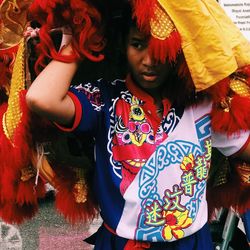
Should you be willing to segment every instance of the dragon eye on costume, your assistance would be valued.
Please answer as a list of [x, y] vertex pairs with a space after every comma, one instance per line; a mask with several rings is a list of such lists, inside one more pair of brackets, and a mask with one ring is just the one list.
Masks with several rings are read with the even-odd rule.
[[137, 107], [133, 109], [133, 113], [138, 116], [141, 116], [142, 113], [141, 108]]
[[148, 134], [147, 137], [147, 139], [146, 139], [148, 143], [153, 144], [155, 143], [155, 138], [153, 134]]
[[125, 132], [122, 136], [122, 142], [127, 144], [128, 143], [132, 142], [131, 141], [129, 132]]
[[134, 120], [138, 121], [142, 121], [143, 120], [145, 116], [144, 117], [144, 113], [142, 109], [142, 108], [136, 105], [137, 106], [131, 107], [131, 116]]

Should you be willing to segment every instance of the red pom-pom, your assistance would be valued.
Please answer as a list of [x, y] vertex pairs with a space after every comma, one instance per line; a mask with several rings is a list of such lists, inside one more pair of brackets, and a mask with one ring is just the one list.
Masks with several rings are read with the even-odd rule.
[[[230, 77], [224, 79], [207, 90], [207, 92], [211, 95], [213, 102], [213, 106], [211, 112], [211, 124], [214, 131], [219, 132], [230, 134], [237, 133], [241, 130], [249, 130], [250, 126], [250, 100], [249, 96], [240, 95], [234, 92], [230, 87]], [[248, 78], [245, 82], [246, 85], [250, 85], [249, 84]]]

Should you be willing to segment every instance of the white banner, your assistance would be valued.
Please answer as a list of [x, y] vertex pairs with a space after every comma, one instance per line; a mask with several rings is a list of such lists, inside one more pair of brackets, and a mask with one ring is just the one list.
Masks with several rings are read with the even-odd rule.
[[250, 0], [219, 0], [218, 2], [227, 14], [250, 42]]

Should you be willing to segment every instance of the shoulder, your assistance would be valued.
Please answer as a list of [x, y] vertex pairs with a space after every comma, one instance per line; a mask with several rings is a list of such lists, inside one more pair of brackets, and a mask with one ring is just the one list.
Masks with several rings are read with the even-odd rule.
[[193, 109], [192, 110], [195, 118], [200, 117], [207, 115], [210, 115], [211, 113], [213, 103], [211, 99], [207, 97], [208, 98], [202, 98], [204, 99], [200, 100], [196, 103], [194, 103], [187, 108]]

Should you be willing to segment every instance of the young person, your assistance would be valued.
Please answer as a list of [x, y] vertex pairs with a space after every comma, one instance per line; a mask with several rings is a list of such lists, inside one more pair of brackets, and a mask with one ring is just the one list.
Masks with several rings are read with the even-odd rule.
[[[100, 79], [92, 83], [80, 84], [74, 87], [70, 87], [71, 82], [78, 68], [78, 62], [66, 63], [54, 60], [50, 62], [34, 81], [28, 91], [26, 98], [29, 108], [40, 115], [46, 117], [55, 123], [62, 130], [79, 133], [88, 131], [95, 138], [96, 146], [96, 152], [95, 191], [100, 208], [102, 218], [104, 222], [95, 236], [95, 249], [176, 249], [180, 250], [201, 249], [213, 249], [212, 243], [207, 221], [206, 183], [209, 171], [212, 147], [216, 147], [226, 156], [236, 155], [250, 161], [249, 131], [244, 131], [231, 135], [216, 133], [211, 129], [211, 111], [213, 103], [209, 96], [196, 96], [193, 89], [187, 87], [186, 78], [181, 78], [178, 73], [182, 64], [183, 56], [179, 51], [175, 61], [165, 59], [164, 62], [153, 54], [150, 43], [152, 34], [138, 27], [137, 22], [131, 21], [126, 44], [126, 51], [128, 67], [128, 73], [125, 81], [117, 80], [110, 82]], [[62, 48], [62, 55], [72, 55], [72, 43]]]

